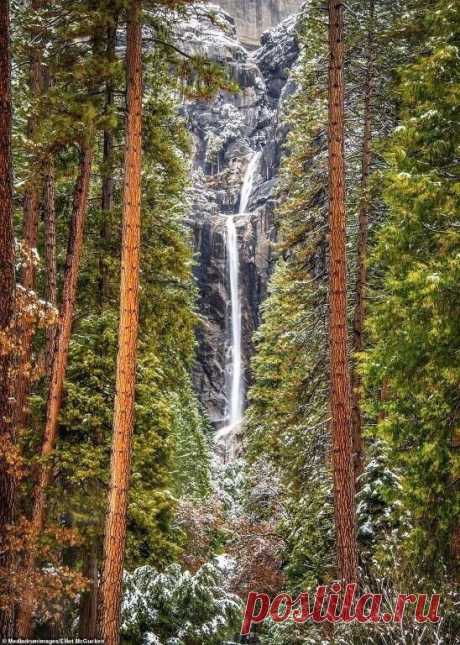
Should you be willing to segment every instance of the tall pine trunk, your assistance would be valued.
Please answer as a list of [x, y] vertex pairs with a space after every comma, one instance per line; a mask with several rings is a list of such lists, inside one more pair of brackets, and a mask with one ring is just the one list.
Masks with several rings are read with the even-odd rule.
[[139, 308], [140, 213], [141, 193], [142, 100], [142, 51], [140, 16], [141, 0], [131, 0], [128, 11], [127, 40], [127, 114], [124, 177], [120, 304], [119, 345], [117, 360], [116, 385], [111, 466], [111, 476], [105, 532], [103, 570], [100, 594], [100, 633], [106, 645], [117, 645], [119, 641], [119, 625], [129, 486], [130, 482], [132, 439], [134, 423], [135, 385]]
[[[364, 87], [364, 112], [360, 204], [358, 214], [357, 274], [356, 281], [356, 301], [353, 324], [353, 350], [355, 354], [363, 351], [363, 338], [365, 311], [365, 303], [367, 280], [367, 262], [368, 228], [370, 199], [369, 190], [369, 177], [372, 158], [371, 146], [372, 142], [372, 134], [373, 108], [372, 104], [373, 94], [374, 66], [374, 0], [369, 0], [369, 23], [367, 39], [366, 68]], [[361, 408], [361, 379], [355, 364], [352, 373], [352, 427], [354, 462], [355, 482], [362, 473], [363, 467], [362, 417]]]
[[[32, 157], [29, 180], [25, 189], [23, 215], [23, 232], [26, 261], [21, 274], [21, 284], [27, 290], [34, 290], [36, 285], [36, 264], [34, 254], [36, 253], [38, 232], [40, 196], [39, 186], [41, 182], [36, 168], [40, 166], [39, 160]], [[30, 390], [33, 329], [28, 322], [17, 331], [21, 337], [21, 351], [15, 385], [15, 414], [14, 418], [15, 428], [20, 430], [24, 428], [27, 422], [27, 401]], [[42, 54], [40, 45], [34, 44], [31, 48], [30, 73], [30, 88], [32, 99], [37, 100], [41, 95], [43, 88]], [[27, 130], [28, 138], [33, 142], [36, 137], [37, 121], [36, 115], [32, 114], [28, 119]], [[31, 7], [33, 11], [37, 11], [41, 5], [41, 0], [32, 0]], [[30, 38], [35, 41], [39, 39], [33, 31]]]
[[[37, 483], [35, 487], [32, 520], [32, 543], [26, 566], [26, 573], [35, 567], [35, 541], [43, 530], [45, 515], [46, 492], [51, 479], [52, 470], [49, 458], [54, 449], [57, 433], [72, 325], [75, 307], [76, 292], [83, 241], [83, 234], [88, 202], [92, 161], [92, 149], [85, 143], [81, 150], [79, 175], [75, 188], [73, 210], [67, 251], [63, 291], [58, 327], [58, 333], [52, 367], [47, 406], [46, 421], [40, 454], [44, 460], [40, 469]], [[34, 600], [34, 590], [31, 589], [20, 609], [17, 628], [18, 634], [21, 638], [30, 638]]]
[[[12, 209], [11, 127], [12, 123], [10, 38], [9, 25], [9, 0], [3, 0], [0, 4], [0, 294], [0, 463], [0, 570], [3, 578], [2, 582], [3, 592], [8, 590], [8, 572], [10, 561], [10, 554], [7, 547], [8, 537], [8, 526], [14, 522], [15, 498], [15, 477], [10, 465], [10, 454], [14, 444], [14, 433], [12, 421], [13, 408], [12, 403], [11, 370], [11, 359], [12, 347], [8, 346], [10, 341], [15, 307], [15, 266]], [[6, 608], [0, 611], [0, 640], [13, 636], [13, 617], [10, 609]]]
[[330, 51], [329, 74], [329, 220], [330, 234], [329, 300], [330, 354], [330, 396], [332, 440], [332, 451], [338, 573], [341, 580], [348, 584], [357, 580], [357, 550], [355, 520], [354, 480], [352, 455], [351, 416], [351, 393], [348, 357], [346, 236], [344, 142], [344, 89], [343, 66], [344, 53], [343, 36], [343, 6], [341, 0], [329, 0], [329, 45]]

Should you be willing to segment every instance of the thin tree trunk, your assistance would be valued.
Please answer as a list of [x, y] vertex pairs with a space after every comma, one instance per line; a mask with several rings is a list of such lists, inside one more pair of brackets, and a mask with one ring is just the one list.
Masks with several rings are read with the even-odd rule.
[[[47, 408], [46, 422], [41, 450], [43, 460], [34, 492], [34, 501], [32, 521], [32, 540], [36, 540], [43, 530], [45, 515], [46, 492], [50, 482], [52, 470], [49, 458], [53, 451], [56, 440], [71, 333], [71, 329], [75, 306], [76, 292], [83, 241], [83, 233], [88, 203], [92, 158], [92, 149], [86, 143], [81, 149], [80, 171], [75, 189], [73, 211], [67, 253], [63, 291], [58, 328], [58, 334], [52, 368]], [[28, 598], [24, 599], [19, 614], [17, 629], [21, 638], [30, 638], [34, 598], [32, 589]], [[32, 544], [26, 566], [26, 571], [35, 568], [35, 545]]]
[[[365, 312], [365, 295], [367, 284], [367, 261], [368, 227], [370, 199], [369, 192], [369, 179], [372, 157], [371, 144], [372, 146], [373, 94], [374, 64], [374, 0], [369, 0], [369, 25], [367, 39], [367, 61], [364, 88], [364, 114], [362, 156], [361, 189], [360, 202], [358, 217], [357, 270], [356, 285], [356, 301], [353, 325], [353, 350], [355, 354], [363, 351], [363, 336]], [[361, 400], [361, 378], [355, 364], [352, 373], [352, 427], [355, 483], [363, 471], [363, 450]]]
[[348, 357], [346, 236], [344, 144], [343, 15], [343, 6], [340, 0], [329, 0], [329, 42], [330, 52], [329, 75], [329, 179], [330, 273], [329, 297], [331, 409], [332, 421], [332, 451], [338, 573], [341, 580], [346, 583], [357, 582], [357, 552], [355, 518], [354, 482], [352, 456], [351, 417], [351, 393]]
[[[56, 256], [56, 226], [54, 172], [54, 167], [53, 160], [50, 158], [47, 163], [44, 186], [44, 204], [45, 226], [45, 255], [46, 277], [46, 299], [53, 305], [57, 306], [57, 279]], [[47, 379], [51, 379], [52, 365], [55, 348], [57, 332], [57, 325], [50, 325], [47, 329], [46, 352], [45, 362]]]
[[[26, 253], [29, 255], [30, 261], [26, 262], [23, 270], [21, 276], [22, 285], [27, 289], [34, 289], [36, 278], [36, 267], [31, 254], [36, 251], [39, 214], [39, 188], [34, 163], [32, 163], [29, 181], [25, 191], [24, 206], [24, 216], [23, 233]], [[31, 47], [30, 74], [30, 86], [32, 99], [36, 99], [41, 95], [43, 87], [42, 58], [42, 53], [40, 47], [35, 45]], [[34, 113], [29, 117], [27, 127], [29, 140], [34, 140], [37, 126], [37, 119]], [[41, 0], [32, 0], [31, 5], [32, 11], [37, 11], [41, 5]], [[32, 39], [35, 34], [31, 34]]]
[[[101, 239], [101, 248], [99, 260], [99, 291], [100, 305], [102, 308], [107, 299], [108, 289], [108, 271], [105, 257], [109, 236], [109, 220], [111, 212], [113, 208], [113, 192], [114, 188], [113, 167], [114, 133], [111, 129], [104, 129], [103, 156], [102, 196], [101, 200], [102, 218], [100, 233]], [[107, 59], [111, 61], [115, 58], [117, 16], [113, 26], [109, 27], [107, 34]], [[106, 86], [106, 112], [110, 110], [113, 104], [113, 81], [109, 79]]]
[[[26, 261], [21, 274], [21, 284], [27, 290], [34, 290], [36, 282], [36, 261], [35, 256], [37, 245], [39, 214], [39, 180], [36, 169], [38, 160], [34, 158], [31, 164], [29, 180], [25, 190], [23, 227], [24, 249], [26, 256]], [[14, 421], [16, 429], [23, 429], [27, 422], [27, 399], [30, 392], [32, 343], [34, 330], [29, 323], [17, 330], [21, 338], [21, 349], [15, 387], [15, 414]], [[37, 99], [41, 95], [43, 88], [42, 53], [40, 46], [35, 45], [31, 49], [30, 74], [30, 86], [32, 98]], [[37, 125], [36, 115], [32, 114], [29, 118], [27, 127], [29, 140], [34, 141]], [[37, 11], [41, 5], [41, 0], [32, 0], [31, 5], [33, 11]]]
[[130, 480], [135, 393], [136, 360], [139, 310], [140, 211], [141, 193], [142, 101], [142, 51], [140, 18], [141, 0], [131, 0], [128, 11], [127, 42], [127, 117], [124, 173], [123, 216], [120, 302], [119, 346], [117, 360], [116, 386], [111, 467], [111, 475], [105, 533], [103, 569], [100, 596], [100, 633], [106, 645], [117, 645], [119, 641], [119, 629], [121, 594], [125, 543], [128, 496]]
[[[105, 256], [107, 252], [107, 248], [109, 236], [109, 222], [110, 214], [113, 208], [113, 178], [112, 169], [104, 170], [102, 186], [102, 197], [101, 201], [102, 217], [100, 232], [100, 247], [99, 265], [98, 288], [99, 305], [102, 308], [107, 300], [108, 288], [108, 269]], [[109, 165], [111, 162], [113, 155], [114, 136], [110, 131], [104, 131], [103, 158], [103, 163]]]
[[[53, 451], [56, 439], [71, 333], [71, 329], [75, 307], [76, 293], [83, 242], [83, 235], [88, 203], [92, 160], [92, 150], [86, 143], [81, 149], [80, 170], [75, 190], [72, 218], [67, 251], [62, 300], [59, 319], [59, 328], [56, 349], [53, 362], [50, 389], [47, 405], [47, 412], [44, 436], [41, 452], [43, 457], [47, 456]], [[34, 521], [41, 532], [44, 516], [45, 493], [49, 483], [51, 472], [49, 465], [45, 465], [41, 468], [40, 479], [34, 499]]]
[[80, 602], [79, 621], [79, 638], [84, 639], [95, 639], [97, 628], [97, 604], [98, 582], [98, 567], [96, 551], [94, 545], [91, 552], [85, 556], [83, 574], [90, 582], [90, 586], [88, 590], [82, 594]]
[[[4, 0], [0, 5], [0, 291], [1, 295], [0, 302], [0, 383], [0, 568], [6, 592], [8, 588], [8, 572], [11, 555], [8, 551], [8, 527], [14, 522], [15, 500], [15, 477], [10, 465], [10, 453], [14, 443], [14, 433], [12, 419], [11, 354], [12, 348], [8, 347], [8, 342], [11, 338], [12, 325], [15, 309], [15, 272], [14, 239], [12, 212], [11, 128], [12, 122], [11, 87], [11, 64], [9, 20], [9, 0]], [[13, 636], [13, 612], [7, 608], [0, 611], [0, 640]]]

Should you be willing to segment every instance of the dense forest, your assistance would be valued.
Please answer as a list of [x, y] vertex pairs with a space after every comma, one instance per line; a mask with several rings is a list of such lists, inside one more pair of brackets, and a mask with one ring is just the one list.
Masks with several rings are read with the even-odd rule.
[[[459, 642], [460, 508], [460, 178], [460, 5], [452, 0], [307, 0], [262, 35], [260, 49], [240, 44], [234, 20], [217, 5], [179, 0], [1, 0], [0, 13], [0, 642], [104, 642], [108, 645], [294, 644], [301, 643], [449, 644]], [[339, 595], [349, 583], [363, 593], [379, 594], [390, 611], [398, 594], [440, 594], [439, 620], [418, 620], [409, 606], [403, 621], [281, 620], [275, 612], [240, 636], [248, 593], [297, 596], [320, 586]]]

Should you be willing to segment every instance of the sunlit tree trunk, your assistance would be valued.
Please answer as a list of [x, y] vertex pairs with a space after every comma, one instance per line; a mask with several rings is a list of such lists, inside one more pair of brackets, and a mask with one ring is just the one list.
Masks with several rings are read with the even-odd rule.
[[[12, 123], [10, 37], [9, 26], [9, 0], [3, 0], [0, 4], [0, 295], [0, 474], [0, 570], [3, 576], [3, 584], [8, 585], [8, 571], [11, 555], [7, 549], [8, 526], [14, 522], [15, 490], [15, 478], [10, 463], [10, 452], [13, 448], [14, 434], [12, 421], [11, 350], [9, 346], [15, 306], [15, 286], [14, 241], [12, 213], [11, 127]], [[13, 615], [11, 609], [5, 608], [0, 613], [0, 640], [13, 636]]]
[[[358, 215], [357, 274], [356, 281], [356, 301], [353, 324], [353, 350], [355, 354], [363, 351], [363, 338], [365, 311], [365, 303], [367, 280], [367, 262], [368, 228], [370, 199], [369, 192], [369, 179], [372, 157], [372, 126], [373, 108], [372, 104], [373, 92], [374, 60], [374, 0], [369, 0], [369, 24], [367, 40], [367, 60], [364, 87], [364, 112], [360, 203]], [[361, 400], [361, 378], [355, 365], [352, 374], [352, 427], [355, 482], [363, 472], [363, 450]]]
[[140, 16], [141, 0], [131, 0], [128, 11], [127, 42], [127, 116], [124, 173], [120, 306], [119, 341], [117, 363], [111, 470], [111, 475], [105, 533], [103, 569], [100, 596], [100, 633], [106, 645], [117, 645], [119, 641], [119, 626], [128, 497], [130, 480], [135, 394], [136, 357], [138, 333], [139, 301], [140, 218], [141, 186], [142, 106], [142, 52]]
[[[92, 149], [84, 143], [81, 150], [79, 176], [76, 183], [72, 216], [66, 260], [62, 300], [59, 317], [58, 332], [52, 366], [47, 407], [46, 421], [41, 450], [41, 455], [43, 459], [34, 493], [32, 524], [32, 539], [36, 540], [43, 530], [45, 515], [46, 492], [50, 482], [52, 471], [49, 459], [54, 449], [57, 433], [72, 325], [75, 307], [77, 283], [83, 242], [83, 235], [88, 203], [92, 160]], [[34, 590], [30, 589], [30, 592], [24, 600], [19, 612], [17, 631], [21, 638], [30, 638], [34, 598]], [[35, 550], [32, 542], [25, 573], [35, 567]]]
[[352, 458], [351, 415], [351, 394], [348, 356], [347, 303], [346, 229], [345, 196], [344, 135], [343, 20], [343, 4], [338, 0], [329, 0], [329, 47], [330, 51], [329, 74], [329, 203], [330, 249], [329, 288], [330, 364], [332, 451], [338, 573], [341, 580], [349, 583], [357, 580], [357, 552], [355, 519], [354, 478]]
[[[92, 159], [92, 150], [86, 143], [82, 148], [81, 153], [79, 175], [75, 189], [73, 210], [66, 259], [62, 299], [59, 318], [58, 335], [53, 361], [50, 388], [47, 405], [47, 413], [44, 436], [41, 453], [44, 458], [53, 451], [55, 444], [65, 376], [75, 305], [77, 285], [83, 242], [83, 234], [88, 204]], [[34, 521], [41, 530], [43, 524], [44, 514], [45, 492], [50, 480], [50, 466], [43, 466], [41, 470], [40, 479], [34, 499]]]

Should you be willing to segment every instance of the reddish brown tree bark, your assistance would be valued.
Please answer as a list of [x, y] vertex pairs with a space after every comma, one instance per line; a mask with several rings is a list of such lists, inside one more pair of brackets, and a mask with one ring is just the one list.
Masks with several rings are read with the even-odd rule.
[[[53, 451], [56, 439], [70, 341], [72, 324], [75, 307], [76, 293], [83, 242], [83, 235], [88, 203], [92, 161], [92, 149], [84, 143], [81, 150], [79, 177], [76, 184], [66, 260], [61, 308], [60, 309], [57, 344], [52, 367], [50, 388], [47, 405], [47, 414], [44, 435], [41, 452], [43, 457], [47, 456]], [[34, 521], [41, 531], [43, 524], [44, 515], [45, 493], [49, 483], [51, 471], [48, 464], [41, 468], [40, 480], [34, 495]]]
[[117, 645], [119, 641], [119, 627], [123, 566], [125, 549], [126, 521], [131, 466], [132, 438], [134, 422], [135, 385], [139, 308], [140, 215], [141, 193], [142, 102], [142, 51], [140, 18], [141, 0], [131, 0], [128, 11], [127, 42], [127, 115], [124, 171], [123, 216], [120, 304], [119, 343], [117, 363], [111, 470], [111, 475], [105, 533], [103, 569], [100, 596], [100, 633], [106, 645]]
[[[34, 501], [32, 521], [32, 536], [35, 540], [43, 530], [45, 515], [46, 492], [50, 482], [52, 472], [49, 458], [54, 449], [57, 433], [69, 347], [75, 304], [77, 283], [83, 242], [83, 234], [88, 202], [92, 161], [92, 149], [84, 143], [81, 152], [79, 176], [75, 188], [73, 209], [66, 260], [62, 300], [59, 318], [57, 338], [51, 373], [45, 429], [41, 449], [41, 455], [43, 459], [34, 493]], [[29, 597], [25, 599], [19, 613], [17, 629], [20, 638], [30, 638], [34, 599], [32, 589]], [[35, 552], [33, 543], [26, 567], [26, 572], [35, 566]]]
[[[15, 476], [10, 464], [14, 440], [12, 418], [13, 408], [12, 404], [11, 367], [12, 346], [10, 345], [15, 306], [15, 286], [14, 241], [12, 213], [11, 127], [12, 123], [10, 30], [9, 0], [4, 0], [0, 4], [0, 291], [1, 295], [0, 300], [0, 566], [3, 576], [3, 592], [8, 590], [7, 574], [11, 555], [7, 548], [8, 528], [14, 521], [15, 501]], [[13, 615], [10, 609], [6, 608], [0, 612], [0, 640], [13, 636]]]
[[[356, 300], [353, 324], [353, 350], [355, 354], [363, 351], [363, 339], [365, 312], [365, 302], [367, 282], [367, 262], [368, 228], [370, 200], [369, 189], [369, 177], [372, 159], [372, 136], [374, 61], [374, 0], [369, 0], [369, 25], [367, 39], [367, 60], [364, 87], [364, 112], [360, 203], [358, 214], [357, 272], [356, 283]], [[354, 462], [355, 482], [363, 472], [363, 450], [361, 400], [361, 378], [355, 365], [352, 374], [352, 427]]]
[[330, 349], [330, 396], [332, 440], [332, 451], [338, 575], [346, 583], [356, 582], [358, 573], [355, 516], [354, 479], [352, 457], [351, 414], [351, 394], [348, 358], [346, 237], [344, 144], [344, 88], [343, 67], [344, 55], [343, 32], [343, 4], [338, 0], [329, 0], [329, 218], [330, 234], [329, 241], [329, 305]]

